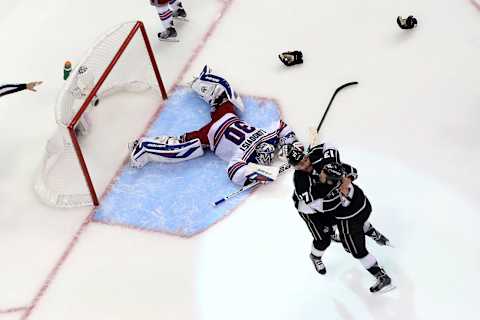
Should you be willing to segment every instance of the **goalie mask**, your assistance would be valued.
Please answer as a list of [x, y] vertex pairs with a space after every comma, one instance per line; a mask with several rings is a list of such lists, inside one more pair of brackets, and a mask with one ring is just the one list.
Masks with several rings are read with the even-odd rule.
[[261, 142], [256, 148], [256, 156], [255, 158], [259, 164], [264, 165], [270, 165], [273, 160], [275, 152], [275, 147], [271, 144], [265, 142]]

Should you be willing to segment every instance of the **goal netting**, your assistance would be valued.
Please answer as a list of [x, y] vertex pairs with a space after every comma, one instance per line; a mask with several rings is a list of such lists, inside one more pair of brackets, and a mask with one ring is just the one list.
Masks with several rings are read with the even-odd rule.
[[100, 196], [121, 166], [128, 152], [127, 143], [141, 134], [161, 103], [167, 97], [143, 23], [139, 21], [123, 23], [113, 28], [99, 39], [78, 62], [58, 95], [55, 107], [55, 116], [58, 127], [52, 138], [47, 142], [46, 151], [35, 184], [35, 191], [44, 202], [55, 207], [72, 207], [98, 205]]

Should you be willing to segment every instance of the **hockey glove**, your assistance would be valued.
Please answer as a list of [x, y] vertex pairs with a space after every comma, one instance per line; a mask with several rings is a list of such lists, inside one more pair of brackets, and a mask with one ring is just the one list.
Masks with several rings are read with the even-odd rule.
[[417, 26], [417, 20], [415, 17], [411, 16], [409, 16], [405, 19], [404, 19], [400, 16], [398, 16], [397, 19], [397, 23], [401, 29], [411, 29]]
[[302, 52], [298, 51], [287, 51], [289, 52], [284, 52], [278, 55], [279, 59], [283, 63], [287, 66], [291, 66], [297, 64], [303, 63], [303, 56]]

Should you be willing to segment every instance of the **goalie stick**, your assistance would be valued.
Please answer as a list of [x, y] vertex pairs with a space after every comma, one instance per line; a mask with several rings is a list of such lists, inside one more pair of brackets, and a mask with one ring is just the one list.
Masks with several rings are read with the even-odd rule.
[[[253, 188], [263, 183], [256, 181], [245, 186], [234, 192], [229, 194], [218, 200], [212, 203], [213, 206], [216, 206], [233, 197], [243, 192]], [[289, 163], [284, 163], [286, 164], [281, 165], [279, 169], [279, 174], [281, 174], [288, 170], [291, 166]]]
[[[316, 130], [316, 134], [317, 136], [322, 125], [331, 106], [334, 99], [338, 93], [340, 91], [346, 87], [358, 84], [355, 80], [354, 82], [349, 82], [342, 85], [335, 90], [328, 104], [326, 109]], [[234, 192], [229, 194], [218, 200], [212, 203], [213, 206], [216, 206], [237, 195], [243, 192], [258, 186], [262, 183], [257, 181], [245, 186]], [[291, 166], [289, 163], [285, 163], [280, 167], [279, 174], [281, 174], [288, 170]], [[311, 145], [313, 145], [316, 137], [311, 137]]]

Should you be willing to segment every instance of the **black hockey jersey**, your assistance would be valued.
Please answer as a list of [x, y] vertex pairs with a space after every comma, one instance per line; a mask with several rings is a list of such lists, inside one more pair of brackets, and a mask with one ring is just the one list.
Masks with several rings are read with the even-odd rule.
[[[292, 198], [298, 211], [307, 214], [322, 212], [328, 213], [341, 219], [342, 218], [349, 215], [349, 208], [354, 208], [357, 203], [357, 194], [360, 198], [364, 191], [357, 192], [354, 188], [352, 202], [348, 207], [343, 207], [339, 191], [340, 181], [336, 184], [332, 185], [326, 183], [322, 183], [318, 172], [314, 169], [312, 173], [308, 173], [297, 169], [294, 173], [294, 182], [295, 190]], [[342, 164], [347, 176], [354, 180], [357, 178], [357, 172], [355, 168], [347, 164]]]
[[307, 156], [308, 156], [311, 162], [314, 169], [319, 173], [324, 166], [329, 163], [341, 163], [340, 158], [339, 152], [333, 145], [326, 143], [322, 143], [320, 144], [309, 148], [307, 152]]
[[348, 200], [349, 202], [348, 206], [340, 205], [336, 210], [332, 212], [336, 219], [342, 220], [351, 218], [355, 216], [367, 207], [367, 203], [368, 201], [362, 189], [356, 185], [357, 184], [352, 183], [353, 193], [352, 197]]

